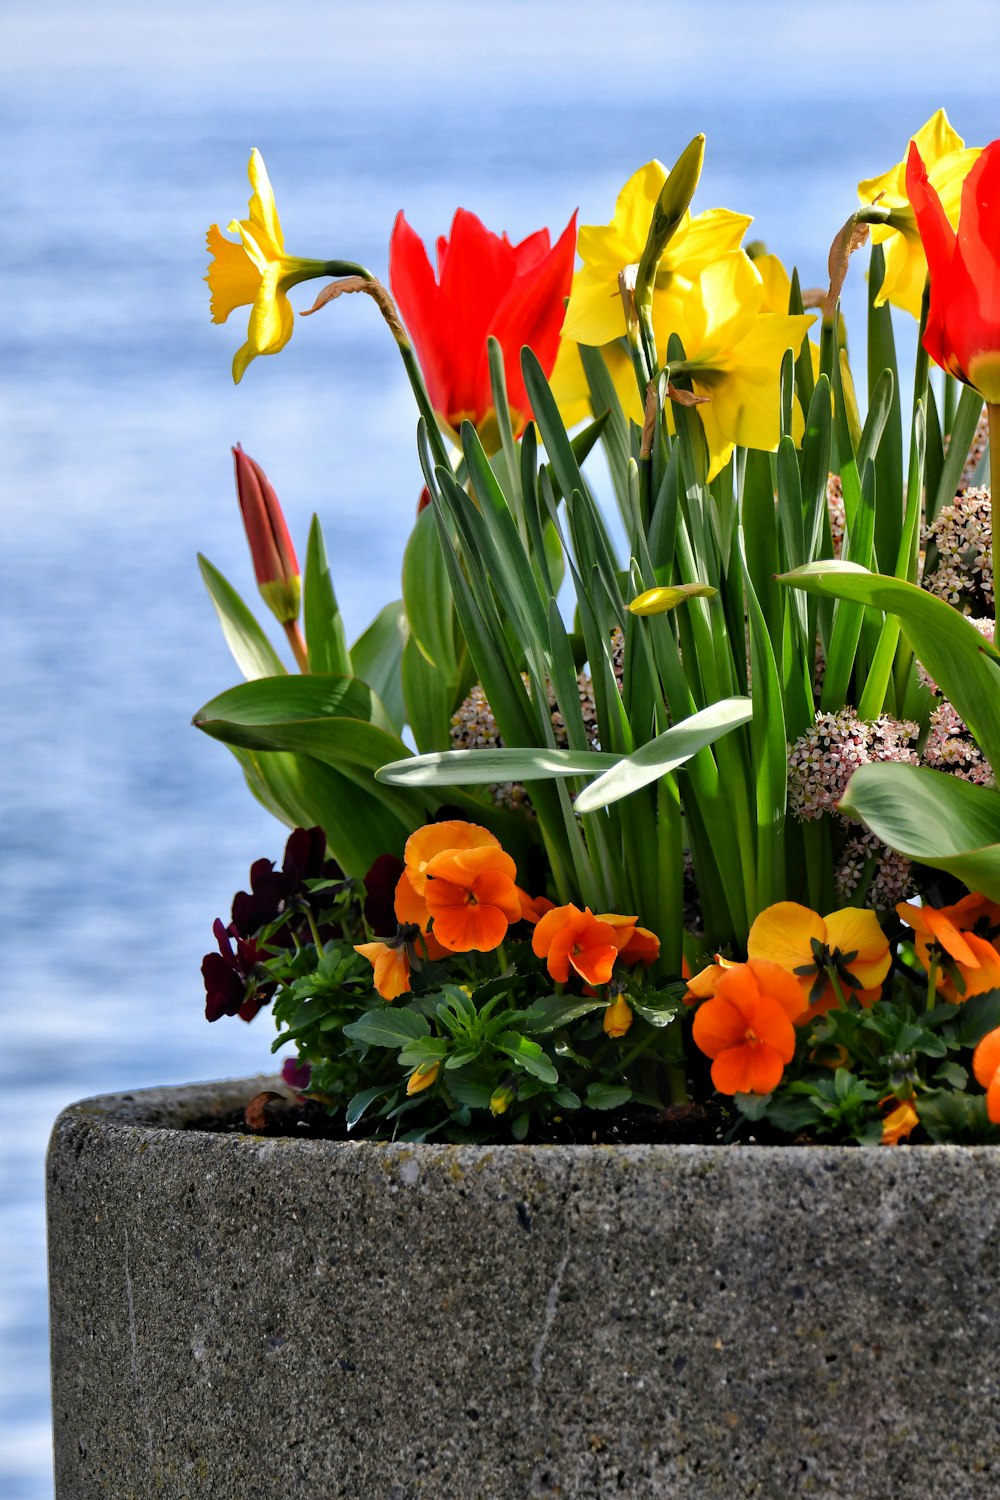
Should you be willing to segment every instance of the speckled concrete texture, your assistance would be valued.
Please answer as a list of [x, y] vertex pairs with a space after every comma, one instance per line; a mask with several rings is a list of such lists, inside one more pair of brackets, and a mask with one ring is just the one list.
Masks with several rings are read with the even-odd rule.
[[536, 1497], [725, 1500], [927, 1500], [993, 1496], [1000, 1485], [1000, 1148], [883, 1150], [674, 1147], [462, 1147], [324, 1143], [203, 1134], [179, 1129], [188, 1118], [247, 1099], [262, 1080], [92, 1099], [65, 1111], [54, 1128], [49, 1176], [57, 1499], [366, 1500], [532, 1500]]

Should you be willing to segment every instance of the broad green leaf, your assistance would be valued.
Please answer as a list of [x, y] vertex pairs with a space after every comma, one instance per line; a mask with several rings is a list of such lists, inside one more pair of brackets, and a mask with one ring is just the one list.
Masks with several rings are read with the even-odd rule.
[[580, 794], [575, 804], [578, 813], [592, 812], [630, 794], [670, 773], [721, 736], [750, 721], [753, 711], [750, 699], [734, 697], [722, 700], [692, 715], [642, 746], [603, 774]]
[[852, 776], [840, 805], [842, 811], [866, 824], [884, 843], [907, 857], [956, 876], [972, 890], [978, 891], [995, 901], [1000, 901], [1000, 792], [972, 784], [944, 772], [903, 764], [882, 762], [860, 767]]
[[328, 561], [322, 529], [318, 516], [313, 515], [309, 533], [303, 594], [303, 619], [311, 672], [352, 676], [352, 665]]
[[354, 1095], [347, 1104], [345, 1111], [345, 1126], [350, 1131], [360, 1120], [370, 1105], [376, 1100], [394, 1093], [399, 1086], [398, 1081], [391, 1084], [380, 1084], [362, 1091]]
[[388, 1006], [367, 1012], [356, 1021], [345, 1025], [343, 1029], [345, 1035], [366, 1045], [398, 1049], [404, 1047], [407, 1043], [430, 1035], [430, 1026], [426, 1019], [416, 1011], [406, 1008]]
[[372, 690], [384, 708], [389, 727], [398, 732], [402, 729], [405, 717], [401, 680], [401, 660], [403, 647], [408, 634], [408, 625], [402, 601], [394, 601], [384, 607], [352, 645], [350, 655], [354, 671]]
[[600, 1082], [589, 1085], [585, 1095], [585, 1106], [597, 1110], [611, 1110], [628, 1103], [632, 1096], [632, 1090], [630, 1085]]
[[783, 576], [780, 581], [816, 594], [850, 600], [896, 615], [911, 649], [970, 728], [991, 765], [1000, 767], [1000, 657], [969, 622], [951, 606], [909, 582], [871, 573], [848, 562], [823, 561], [809, 564]]
[[202, 555], [198, 553], [198, 565], [219, 619], [226, 641], [239, 669], [248, 681], [285, 674], [286, 669], [251, 610], [219, 571]]
[[430, 664], [419, 648], [416, 640], [412, 635], [407, 641], [402, 654], [401, 677], [407, 720], [419, 751], [438, 751], [451, 744], [450, 735], [451, 718], [457, 690], [455, 681]]
[[[215, 731], [218, 725], [240, 726], [250, 730], [280, 722], [307, 721], [336, 716], [346, 716], [363, 720], [370, 720], [373, 701], [372, 693], [366, 683], [356, 678], [316, 674], [300, 675], [285, 674], [239, 685], [215, 697], [194, 715], [194, 725], [219, 738], [230, 738]], [[244, 741], [233, 739], [232, 743], [260, 744], [253, 737]]]
[[515, 1032], [507, 1032], [496, 1038], [495, 1045], [508, 1056], [519, 1066], [544, 1083], [554, 1084], [558, 1082], [558, 1072], [538, 1043]]
[[500, 748], [434, 752], [384, 764], [377, 772], [376, 779], [386, 784], [398, 786], [482, 785], [503, 781], [532, 781], [578, 775], [592, 775], [618, 766], [621, 758], [610, 753], [547, 748], [527, 749], [504, 747]]
[[535, 1034], [544, 1034], [554, 1031], [595, 1010], [605, 1008], [606, 1003], [603, 999], [558, 995], [553, 994], [535, 1002], [523, 1016], [521, 1022], [525, 1029]]

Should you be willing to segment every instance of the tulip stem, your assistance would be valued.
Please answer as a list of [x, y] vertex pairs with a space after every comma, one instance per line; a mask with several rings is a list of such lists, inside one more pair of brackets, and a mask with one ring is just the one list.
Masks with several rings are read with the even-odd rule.
[[309, 674], [310, 668], [306, 643], [297, 620], [283, 621], [285, 633], [300, 672]]
[[994, 598], [994, 623], [997, 618], [997, 576], [998, 545], [996, 528], [992, 524], [992, 498], [1000, 489], [1000, 405], [987, 403], [989, 443], [990, 487], [991, 499], [991, 555]]

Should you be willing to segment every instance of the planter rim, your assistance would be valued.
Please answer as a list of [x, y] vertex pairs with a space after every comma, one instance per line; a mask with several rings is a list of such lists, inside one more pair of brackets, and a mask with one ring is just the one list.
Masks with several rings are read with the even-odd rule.
[[53, 1144], [63, 1128], [100, 1124], [102, 1128], [130, 1133], [138, 1137], [177, 1137], [218, 1143], [221, 1149], [231, 1149], [234, 1140], [255, 1147], [271, 1146], [326, 1155], [353, 1154], [363, 1147], [381, 1151], [419, 1152], [428, 1160], [451, 1157], [456, 1151], [493, 1157], [498, 1153], [560, 1152], [574, 1157], [599, 1152], [605, 1156], [627, 1158], [656, 1156], [659, 1160], [746, 1156], [759, 1162], [762, 1157], [800, 1162], [827, 1156], [869, 1164], [876, 1160], [891, 1161], [896, 1167], [917, 1160], [969, 1153], [1000, 1156], [1000, 1145], [927, 1144], [913, 1147], [867, 1148], [822, 1142], [806, 1146], [708, 1143], [539, 1143], [502, 1141], [473, 1144], [462, 1143], [387, 1141], [360, 1137], [343, 1141], [235, 1132], [190, 1131], [190, 1121], [233, 1109], [261, 1090], [270, 1089], [293, 1096], [278, 1075], [262, 1074], [246, 1077], [143, 1088], [86, 1097], [65, 1107], [55, 1121], [52, 1137]]

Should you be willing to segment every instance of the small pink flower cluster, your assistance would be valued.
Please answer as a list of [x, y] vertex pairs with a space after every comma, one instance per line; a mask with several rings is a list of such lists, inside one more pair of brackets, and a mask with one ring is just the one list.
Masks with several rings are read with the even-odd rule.
[[958, 493], [953, 503], [943, 507], [925, 532], [923, 540], [926, 548], [933, 542], [937, 553], [936, 565], [923, 581], [924, 588], [958, 608], [979, 616], [993, 613], [994, 600], [992, 550], [991, 495], [987, 487], [972, 487]]

